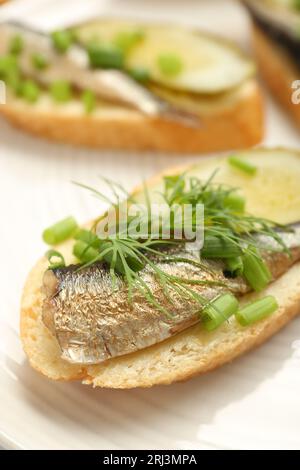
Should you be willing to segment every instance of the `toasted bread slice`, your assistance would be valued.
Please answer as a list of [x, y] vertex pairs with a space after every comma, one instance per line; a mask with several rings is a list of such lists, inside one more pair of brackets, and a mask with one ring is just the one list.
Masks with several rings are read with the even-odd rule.
[[236, 89], [216, 97], [204, 97], [198, 100], [198, 106], [201, 110], [199, 127], [189, 127], [179, 122], [157, 118], [153, 119], [144, 115], [137, 111], [103, 103], [90, 115], [84, 113], [81, 102], [77, 100], [61, 105], [55, 104], [45, 93], [36, 104], [30, 104], [7, 93], [7, 104], [0, 106], [0, 112], [15, 126], [41, 137], [70, 144], [98, 148], [118, 149], [155, 150], [171, 152], [208, 152], [249, 147], [260, 142], [263, 136], [263, 106], [261, 93], [254, 79], [249, 79]]
[[[294, 317], [300, 311], [300, 263], [295, 264], [288, 272], [269, 286], [261, 295], [271, 294], [275, 296], [279, 305], [278, 311], [268, 318], [249, 327], [240, 327], [233, 317], [215, 332], [204, 332], [200, 325], [188, 329], [166, 341], [132, 354], [109, 360], [99, 365], [83, 366], [69, 363], [61, 359], [59, 346], [56, 340], [42, 322], [41, 317], [43, 296], [41, 291], [42, 277], [47, 267], [47, 261], [44, 257], [35, 266], [28, 277], [23, 293], [21, 309], [21, 336], [24, 348], [32, 367], [51, 379], [58, 380], [80, 380], [84, 383], [102, 387], [120, 388], [149, 387], [158, 384], [166, 384], [187, 379], [195, 375], [204, 373], [222, 365], [265, 341]], [[251, 177], [231, 168], [224, 158], [203, 159], [194, 170], [199, 177], [207, 178], [215, 168], [220, 168], [217, 177], [218, 181], [242, 188], [247, 199], [247, 209], [252, 213], [274, 219], [283, 223], [293, 222], [300, 219], [299, 181], [300, 177], [300, 154], [295, 151], [281, 149], [267, 150], [260, 149], [247, 152], [247, 158], [259, 168], [256, 177]], [[66, 257], [66, 261], [72, 261], [71, 242], [66, 242], [59, 248]], [[161, 179], [161, 175], [149, 181], [149, 187], [155, 189]], [[242, 301], [247, 302], [257, 298], [258, 294], [253, 293], [244, 297]], [[187, 169], [186, 167], [165, 172], [165, 174], [176, 173]]]
[[292, 98], [293, 90], [292, 85], [295, 80], [299, 80], [299, 70], [292, 60], [283, 48], [282, 48], [265, 34], [262, 29], [256, 26], [253, 26], [253, 41], [255, 53], [260, 71], [264, 79], [271, 91], [274, 97], [285, 109], [296, 125], [298, 127], [300, 127], [300, 105], [293, 103]]

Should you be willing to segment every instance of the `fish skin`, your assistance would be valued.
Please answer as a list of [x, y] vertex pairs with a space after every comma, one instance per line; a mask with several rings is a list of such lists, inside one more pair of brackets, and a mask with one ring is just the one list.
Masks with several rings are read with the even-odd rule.
[[[119, 277], [114, 290], [108, 270], [99, 263], [79, 270], [76, 265], [46, 271], [43, 280], [44, 299], [42, 317], [44, 323], [57, 339], [62, 353], [61, 357], [71, 363], [86, 364], [97, 364], [111, 358], [127, 354], [147, 347], [160, 342], [187, 328], [200, 322], [199, 307], [194, 301], [180, 298], [173, 292], [172, 317], [154, 308], [139, 291], [134, 294], [132, 304], [129, 303], [126, 285]], [[206, 286], [193, 286], [194, 290], [205, 297], [208, 301], [223, 293], [230, 292], [237, 296], [242, 296], [251, 290], [243, 278], [228, 279], [223, 275], [224, 264], [220, 261], [210, 261], [208, 264], [211, 269], [210, 273], [186, 262], [163, 264], [158, 263], [159, 267], [174, 275], [191, 279], [203, 279], [216, 281], [226, 285]], [[263, 256], [272, 274], [273, 279], [278, 278], [300, 259], [300, 227], [296, 226], [295, 233], [285, 233], [280, 235], [291, 251], [291, 255], [281, 252], [269, 251], [277, 246], [276, 242], [267, 237], [260, 237], [259, 245], [266, 248]], [[158, 284], [149, 268], [145, 268], [139, 274], [146, 283], [157, 300], [165, 306], [170, 308]], [[185, 251], [178, 256], [189, 256]]]
[[[78, 44], [73, 44], [66, 53], [61, 54], [55, 50], [49, 35], [35, 30], [16, 22], [0, 23], [0, 55], [7, 53], [11, 39], [16, 35], [21, 35], [24, 39], [25, 44], [24, 49], [18, 58], [18, 62], [21, 70], [27, 77], [32, 78], [43, 85], [48, 85], [57, 80], [66, 80], [79, 89], [90, 89], [98, 96], [109, 101], [132, 107], [151, 117], [161, 116], [167, 120], [177, 121], [188, 126], [195, 127], [199, 126], [199, 118], [195, 115], [176, 108], [164, 100], [158, 97], [145, 87], [139, 84], [128, 75], [119, 70], [90, 69], [88, 55], [84, 48]], [[50, 65], [43, 70], [36, 70], [32, 63], [32, 54], [43, 54]]]

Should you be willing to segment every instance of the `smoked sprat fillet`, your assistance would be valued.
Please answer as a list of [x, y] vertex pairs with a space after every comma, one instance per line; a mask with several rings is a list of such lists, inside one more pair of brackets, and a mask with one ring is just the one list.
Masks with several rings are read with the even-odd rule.
[[[158, 310], [152, 305], [137, 291], [130, 305], [128, 298], [128, 290], [125, 283], [120, 279], [116, 290], [113, 286], [109, 272], [100, 263], [80, 270], [77, 265], [45, 271], [43, 284], [46, 297], [43, 306], [43, 321], [57, 339], [62, 351], [62, 358], [76, 364], [96, 364], [111, 358], [134, 352], [160, 342], [202, 321], [197, 302], [173, 295], [172, 315], [171, 319], [165, 313]], [[229, 292], [239, 297], [252, 290], [242, 277], [231, 279], [224, 276], [225, 265], [221, 262], [206, 262], [210, 271], [205, 271], [198, 267], [182, 262], [173, 262], [168, 264], [165, 263], [160, 267], [175, 276], [184, 278], [219, 282], [220, 286], [198, 286], [194, 288], [197, 293], [202, 295], [208, 302], [220, 295]], [[261, 249], [274, 280], [286, 272], [300, 257], [300, 226], [294, 226], [294, 233], [278, 233], [291, 252], [290, 255], [281, 251], [272, 238], [263, 238]], [[140, 274], [156, 297], [157, 301], [163, 303], [168, 308], [168, 304], [160, 286], [149, 269], [144, 269]], [[189, 252], [181, 252], [176, 255], [181, 258], [189, 256]]]

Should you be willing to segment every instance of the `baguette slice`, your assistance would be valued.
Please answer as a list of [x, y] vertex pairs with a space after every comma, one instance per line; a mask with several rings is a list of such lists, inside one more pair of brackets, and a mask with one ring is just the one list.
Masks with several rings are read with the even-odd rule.
[[[159, 344], [129, 355], [109, 360], [102, 364], [91, 366], [83, 366], [71, 364], [61, 359], [58, 343], [42, 322], [41, 317], [42, 298], [41, 287], [43, 274], [47, 267], [48, 262], [44, 258], [39, 260], [29, 275], [24, 289], [21, 306], [21, 337], [24, 348], [32, 367], [49, 378], [56, 380], [80, 380], [84, 383], [102, 387], [117, 388], [150, 387], [157, 384], [166, 384], [187, 379], [195, 375], [204, 373], [222, 365], [265, 341], [294, 317], [300, 311], [300, 263], [295, 264], [288, 272], [269, 286], [261, 295], [272, 294], [277, 298], [279, 305], [278, 311], [268, 318], [249, 327], [240, 327], [233, 317], [215, 332], [204, 332], [199, 324]], [[299, 191], [300, 169], [300, 153], [292, 150], [277, 149], [271, 150], [259, 149], [245, 152], [248, 159], [259, 168], [256, 177], [251, 177], [231, 168], [224, 158], [203, 159], [194, 170], [199, 177], [207, 178], [215, 168], [220, 168], [217, 177], [218, 181], [242, 188], [247, 199], [247, 210], [258, 215], [268, 217], [284, 223], [300, 220], [300, 202]], [[70, 241], [59, 247], [68, 261], [72, 261]], [[150, 188], [157, 189], [161, 179], [161, 174], [148, 182]], [[258, 294], [251, 293], [243, 299], [245, 303], [257, 298]], [[166, 175], [188, 169], [186, 167], [165, 172]], [[140, 192], [139, 187], [134, 194]]]
[[[255, 78], [255, 67], [252, 61], [243, 55], [238, 47], [223, 39], [179, 27], [148, 25], [143, 25], [147, 32], [145, 40], [130, 53], [126, 64], [128, 68], [145, 68], [151, 71], [152, 82], [149, 86], [159, 97], [165, 99], [178, 108], [199, 115], [200, 125], [192, 127], [183, 122], [157, 117], [153, 118], [127, 107], [106, 102], [99, 100], [93, 113], [87, 115], [79, 98], [75, 98], [70, 102], [62, 104], [55, 104], [48, 94], [44, 93], [37, 103], [30, 104], [7, 91], [7, 104], [0, 107], [0, 112], [15, 126], [42, 137], [70, 144], [97, 148], [151, 150], [186, 153], [219, 151], [229, 149], [246, 148], [262, 141], [264, 125], [262, 96]], [[81, 25], [76, 30], [76, 34], [87, 42], [98, 33], [103, 40], [113, 41], [116, 31], [126, 31], [142, 25], [110, 20], [101, 20]], [[165, 77], [156, 65], [157, 57], [166, 52], [179, 53], [185, 65], [178, 77]]]
[[292, 102], [292, 92], [293, 94], [292, 84], [295, 80], [299, 80], [299, 71], [298, 69], [284, 49], [283, 49], [273, 41], [258, 27], [253, 25], [253, 42], [255, 53], [260, 71], [264, 79], [277, 101], [283, 106], [298, 128], [300, 128], [300, 105], [297, 105]]
[[137, 111], [102, 103], [92, 115], [86, 115], [83, 110], [81, 102], [76, 100], [63, 105], [56, 105], [46, 94], [35, 104], [29, 104], [22, 100], [8, 94], [6, 105], [0, 106], [0, 112], [16, 127], [29, 132], [37, 136], [69, 144], [103, 149], [148, 150], [188, 153], [221, 151], [231, 149], [245, 148], [259, 143], [263, 136], [263, 105], [261, 93], [255, 80], [251, 79], [235, 90], [217, 98], [204, 98], [201, 102], [202, 111], [200, 115], [201, 122], [199, 127], [188, 127], [178, 122], [156, 118], [150, 118]]

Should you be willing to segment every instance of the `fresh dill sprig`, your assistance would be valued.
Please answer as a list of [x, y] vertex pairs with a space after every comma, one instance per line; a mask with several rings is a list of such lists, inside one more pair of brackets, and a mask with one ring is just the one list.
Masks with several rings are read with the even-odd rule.
[[[133, 302], [135, 293], [139, 293], [155, 308], [169, 316], [171, 315], [176, 298], [186, 298], [201, 309], [209, 303], [197, 287], [213, 287], [226, 288], [226, 282], [221, 281], [214, 273], [207, 260], [201, 258], [201, 252], [196, 255], [186, 251], [185, 246], [186, 240], [179, 240], [174, 237], [175, 227], [171, 225], [170, 237], [166, 240], [162, 238], [163, 227], [159, 227], [158, 233], [153, 236], [149, 230], [151, 223], [151, 195], [145, 183], [143, 189], [146, 208], [146, 214], [139, 214], [127, 220], [142, 224], [146, 221], [149, 233], [134, 235], [117, 226], [116, 233], [107, 236], [103, 239], [99, 238], [96, 228], [99, 221], [104, 220], [110, 209], [96, 220], [90, 232], [90, 238], [80, 235], [76, 237], [83, 245], [79, 258], [80, 264], [78, 269], [83, 269], [100, 262], [109, 270], [113, 286], [117, 288], [120, 279], [124, 280], [127, 286], [129, 302]], [[277, 248], [288, 253], [288, 250], [279, 234], [277, 229], [288, 230], [288, 228], [270, 220], [254, 216], [232, 206], [228, 202], [239, 189], [213, 182], [217, 169], [205, 182], [194, 176], [189, 176], [185, 173], [164, 177], [164, 186], [161, 196], [170, 208], [175, 204], [180, 207], [189, 204], [193, 209], [190, 222], [193, 230], [199, 229], [194, 213], [198, 204], [204, 206], [204, 253], [206, 240], [216, 239], [225, 246], [231, 245], [236, 247], [241, 256], [251, 255], [259, 260], [260, 266], [264, 268], [257, 235], [264, 235], [276, 241]], [[136, 201], [121, 185], [106, 178], [101, 178], [111, 190], [113, 198], [84, 184], [76, 183], [117, 210], [125, 201], [129, 206]], [[204, 276], [190, 278], [174, 275], [164, 268], [164, 264], [183, 263], [199, 270]], [[161, 295], [154, 294], [140, 271], [151, 273], [160, 289]]]

